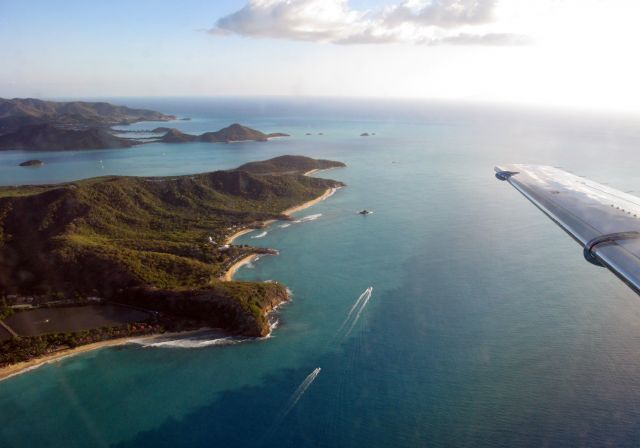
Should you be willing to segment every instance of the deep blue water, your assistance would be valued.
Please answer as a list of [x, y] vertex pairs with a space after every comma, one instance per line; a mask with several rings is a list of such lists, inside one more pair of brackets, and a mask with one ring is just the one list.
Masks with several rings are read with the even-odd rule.
[[[266, 143], [149, 145], [127, 150], [46, 153], [0, 152], [0, 184], [62, 181], [105, 174], [168, 175], [208, 171], [288, 153], [343, 160], [349, 167], [320, 174], [348, 184], [327, 201], [297, 214], [299, 218], [320, 214], [318, 218], [282, 228], [275, 224], [264, 238], [242, 237], [240, 242], [277, 248], [281, 255], [263, 258], [239, 272], [238, 279], [281, 280], [293, 290], [293, 301], [278, 312], [279, 325], [269, 339], [194, 349], [129, 345], [73, 357], [0, 383], [0, 446], [113, 447], [238, 446], [414, 447], [419, 446], [640, 446], [640, 304], [637, 296], [608, 272], [583, 262], [580, 248], [513, 189], [493, 178], [493, 165], [512, 162], [553, 164], [624, 190], [639, 190], [640, 120], [458, 105], [362, 101], [163, 99], [126, 99], [119, 102], [194, 118], [174, 124], [189, 133], [213, 130], [237, 121], [265, 131], [290, 133], [293, 137]], [[343, 324], [357, 298], [371, 285], [374, 289], [368, 304]], [[42, 158], [47, 165], [39, 170], [14, 166], [27, 158]], [[322, 370], [304, 391], [298, 387], [318, 367]], [[355, 214], [364, 207], [375, 212], [365, 217]], [[139, 123], [133, 127], [148, 130], [157, 124]], [[358, 137], [363, 132], [376, 132], [375, 137]]]

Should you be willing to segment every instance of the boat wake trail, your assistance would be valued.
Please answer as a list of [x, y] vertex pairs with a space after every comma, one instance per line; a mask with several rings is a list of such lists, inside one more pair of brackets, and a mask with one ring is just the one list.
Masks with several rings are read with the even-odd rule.
[[353, 305], [349, 312], [347, 316], [339, 328], [337, 334], [339, 335], [343, 332], [344, 328], [348, 325], [348, 329], [344, 335], [343, 338], [348, 336], [351, 332], [360, 318], [361, 315], [368, 303], [372, 295], [373, 289], [371, 285], [360, 295]]
[[273, 434], [296, 405], [319, 374], [322, 368], [318, 367], [313, 370], [297, 388], [288, 401], [282, 412], [280, 412], [270, 429], [264, 434], [263, 440], [268, 438]]
[[261, 238], [265, 237], [268, 233], [269, 232], [265, 231], [257, 235], [250, 237], [253, 239]]
[[373, 288], [369, 287], [361, 294], [353, 305], [349, 312], [347, 316], [341, 325], [338, 331], [339, 332], [342, 330], [350, 319], [353, 314], [367, 296], [371, 294]]
[[303, 395], [320, 373], [321, 369], [322, 368], [318, 367], [313, 370], [298, 387], [290, 399], [281, 415], [283, 419], [291, 410], [292, 410]]

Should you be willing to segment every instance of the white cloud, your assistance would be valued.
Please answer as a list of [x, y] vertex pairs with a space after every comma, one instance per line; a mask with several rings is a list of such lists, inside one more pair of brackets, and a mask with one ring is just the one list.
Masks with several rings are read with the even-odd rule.
[[358, 10], [351, 8], [346, 0], [251, 0], [242, 9], [219, 19], [209, 33], [214, 34], [233, 34], [252, 37], [263, 37], [343, 44], [367, 44], [401, 42], [418, 44], [499, 45], [519, 45], [528, 42], [525, 37], [507, 32], [487, 29], [492, 23], [496, 0], [406, 0], [378, 11]]
[[389, 8], [385, 16], [385, 22], [389, 24], [397, 24], [407, 22], [414, 22], [423, 25], [445, 27], [454, 27], [466, 25], [474, 25], [488, 23], [492, 21], [496, 0], [433, 0], [427, 3], [409, 0]]

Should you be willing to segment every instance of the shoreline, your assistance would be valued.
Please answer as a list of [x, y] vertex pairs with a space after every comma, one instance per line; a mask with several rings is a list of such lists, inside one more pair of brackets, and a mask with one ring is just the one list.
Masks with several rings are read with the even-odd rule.
[[[49, 364], [77, 355], [104, 348], [126, 345], [134, 341], [149, 340], [159, 336], [187, 335], [195, 331], [187, 331], [175, 333], [157, 333], [139, 337], [132, 336], [101, 341], [57, 351], [40, 357], [10, 365], [0, 368], [0, 382]], [[287, 216], [310, 207], [332, 196], [340, 188], [327, 188], [323, 194], [316, 198], [285, 210], [281, 213]], [[223, 281], [232, 281], [234, 276], [241, 267], [255, 260], [261, 254], [253, 253], [242, 258], [229, 267], [225, 273], [219, 279]], [[225, 244], [232, 244], [234, 240], [243, 235], [252, 232], [257, 229], [247, 228], [238, 231], [225, 239]], [[304, 173], [305, 177], [324, 170], [316, 169]], [[272, 224], [278, 220], [273, 219], [262, 222], [265, 227]]]
[[223, 275], [219, 279], [226, 282], [233, 281], [234, 276], [241, 267], [252, 262], [257, 258], [259, 254], [249, 254], [239, 260], [229, 267]]
[[158, 333], [142, 336], [131, 336], [101, 341], [57, 351], [40, 357], [10, 365], [0, 368], [0, 382], [4, 381], [16, 376], [36, 369], [45, 365], [57, 362], [67, 358], [92, 351], [110, 347], [121, 346], [138, 341], [151, 340], [159, 336], [173, 336], [181, 335], [185, 336], [202, 330], [167, 333]]
[[[328, 188], [322, 195], [314, 199], [304, 203], [297, 206], [294, 206], [282, 212], [285, 215], [289, 216], [292, 214], [310, 207], [316, 204], [325, 200], [333, 195], [339, 188]], [[268, 225], [266, 221], [264, 225]], [[272, 222], [276, 220], [272, 220]]]
[[[283, 211], [282, 214], [290, 217], [291, 214], [305, 209], [325, 200], [333, 195], [339, 188], [328, 188], [323, 194], [316, 198], [296, 206], [291, 207]], [[232, 281], [233, 277], [240, 267], [253, 261], [260, 254], [254, 253], [246, 256], [236, 262], [227, 269], [219, 278], [221, 281]], [[225, 239], [225, 244], [232, 244], [234, 240], [241, 236], [259, 229], [247, 228], [248, 229], [243, 229], [233, 234]], [[262, 222], [265, 228], [278, 220], [272, 219]], [[307, 175], [312, 172], [316, 172], [319, 170], [312, 170], [304, 174]]]
[[[298, 211], [308, 208], [330, 197], [339, 188], [329, 188], [319, 197], [296, 206], [291, 207], [283, 211], [282, 214], [287, 216]], [[241, 236], [259, 229], [250, 228], [246, 228], [238, 231], [225, 238], [224, 243], [229, 245], [233, 243], [233, 241]], [[304, 173], [303, 176], [310, 176], [319, 172], [332, 170], [336, 168], [330, 167], [332, 168], [318, 169], [313, 169]], [[273, 219], [262, 222], [265, 227], [277, 221], [278, 220]]]

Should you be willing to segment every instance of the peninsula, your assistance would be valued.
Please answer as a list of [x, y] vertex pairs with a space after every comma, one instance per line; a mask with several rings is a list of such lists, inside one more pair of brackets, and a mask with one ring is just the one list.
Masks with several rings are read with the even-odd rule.
[[91, 149], [122, 148], [128, 148], [135, 144], [133, 140], [117, 137], [102, 128], [73, 129], [63, 129], [50, 124], [36, 124], [22, 127], [14, 132], [0, 136], [0, 149], [58, 150]]
[[20, 149], [25, 150], [79, 150], [127, 148], [137, 145], [156, 142], [173, 143], [201, 142], [210, 143], [227, 143], [245, 141], [267, 141], [272, 138], [289, 136], [284, 133], [265, 133], [237, 123], [216, 131], [206, 132], [199, 135], [186, 134], [177, 129], [164, 126], [156, 128], [149, 132], [160, 135], [156, 138], [125, 138], [122, 134], [137, 133], [141, 131], [116, 131], [111, 128], [115, 125], [130, 124], [143, 121], [174, 121], [177, 117], [152, 110], [136, 109], [104, 103], [78, 102], [57, 102], [32, 99], [16, 99], [8, 100], [0, 98], [0, 150]]
[[143, 121], [169, 121], [177, 119], [172, 115], [167, 115], [160, 112], [144, 109], [135, 109], [123, 106], [114, 105], [104, 102], [85, 102], [81, 101], [65, 102], [47, 101], [31, 98], [24, 98], [4, 99], [0, 98], [0, 135], [14, 132], [23, 127], [29, 125], [48, 124], [69, 129], [96, 127], [109, 127], [115, 125], [130, 124]]
[[[176, 129], [168, 129], [159, 141], [167, 143], [180, 143], [195, 142], [218, 143], [224, 143], [246, 141], [267, 141], [271, 138], [282, 137], [288, 137], [288, 134], [280, 133], [275, 133], [267, 134], [236, 123], [218, 131], [212, 132], [207, 132], [200, 135], [193, 135], [184, 133]], [[164, 128], [157, 128], [153, 131], [164, 130]]]
[[[250, 163], [233, 170], [175, 177], [103, 177], [56, 185], [0, 188], [0, 366], [30, 359], [63, 347], [91, 343], [123, 336], [193, 328], [203, 325], [225, 329], [231, 333], [248, 336], [263, 336], [269, 332], [268, 313], [287, 298], [286, 288], [278, 282], [259, 283], [219, 280], [237, 261], [255, 253], [269, 253], [267, 249], [227, 244], [227, 238], [243, 229], [259, 227], [267, 220], [292, 219], [282, 212], [315, 199], [344, 184], [336, 181], [305, 176], [307, 171], [344, 166], [341, 162], [318, 160], [300, 156], [283, 156], [271, 160]], [[74, 308], [93, 324], [73, 321], [49, 333], [33, 332], [34, 321], [41, 325], [47, 313], [60, 312], [59, 304]], [[91, 313], [87, 306], [111, 306], [110, 312]], [[29, 313], [45, 313], [30, 321]], [[25, 336], [13, 328], [14, 324], [26, 331]], [[114, 324], [105, 326], [105, 316], [113, 320]]]

